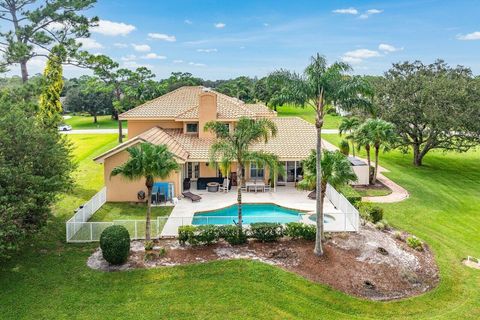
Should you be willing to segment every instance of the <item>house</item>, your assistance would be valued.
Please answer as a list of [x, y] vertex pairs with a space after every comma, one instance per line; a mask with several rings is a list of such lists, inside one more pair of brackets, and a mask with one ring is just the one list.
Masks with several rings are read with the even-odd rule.
[[[209, 162], [209, 148], [215, 138], [211, 132], [204, 131], [204, 127], [207, 122], [214, 120], [223, 122], [229, 126], [230, 130], [234, 130], [236, 123], [242, 117], [257, 119], [268, 118], [277, 124], [278, 133], [266, 143], [259, 143], [253, 146], [253, 149], [274, 153], [283, 161], [286, 172], [274, 178], [278, 185], [293, 186], [302, 174], [301, 161], [306, 159], [316, 144], [316, 130], [313, 125], [297, 117], [277, 117], [276, 113], [263, 104], [247, 104], [237, 99], [200, 86], [185, 86], [157, 98], [119, 115], [119, 119], [128, 121], [128, 140], [94, 159], [98, 163], [103, 163], [105, 184], [107, 189], [107, 201], [137, 201], [137, 193], [141, 190], [146, 191], [144, 181], [128, 181], [120, 176], [110, 177], [113, 168], [125, 162], [128, 158], [127, 148], [141, 143], [148, 142], [158, 145], [165, 144], [174, 155], [181, 168], [165, 180], [173, 185], [174, 196], [179, 196], [185, 188], [204, 189], [206, 182], [221, 179], [221, 175], [215, 164]], [[263, 180], [266, 184], [271, 179], [267, 168], [258, 167], [254, 162], [246, 166], [244, 174], [247, 180]], [[232, 185], [237, 185], [235, 164], [233, 163], [229, 177], [232, 181]]]

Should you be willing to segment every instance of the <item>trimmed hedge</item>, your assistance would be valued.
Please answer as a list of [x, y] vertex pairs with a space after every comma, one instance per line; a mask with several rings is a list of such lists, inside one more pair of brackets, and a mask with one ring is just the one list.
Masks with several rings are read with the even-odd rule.
[[315, 240], [316, 234], [316, 226], [314, 225], [310, 225], [299, 222], [291, 222], [286, 224], [286, 226], [284, 234], [287, 236], [291, 237], [293, 239], [304, 239], [310, 241], [311, 241]]
[[128, 230], [123, 226], [117, 225], [113, 225], [103, 230], [100, 237], [100, 246], [104, 259], [111, 264], [118, 265], [123, 263], [127, 261], [130, 250], [130, 238]]
[[361, 217], [365, 220], [369, 221], [375, 224], [383, 219], [383, 215], [384, 211], [382, 207], [372, 205], [371, 203], [365, 202], [361, 202], [358, 207], [359, 212]]
[[258, 240], [262, 242], [273, 242], [279, 240], [283, 235], [283, 226], [279, 223], [252, 223], [250, 226], [250, 237]]
[[243, 244], [247, 242], [247, 234], [244, 229], [240, 230], [237, 226], [231, 225], [226, 225], [224, 226], [218, 227], [219, 229], [219, 237], [222, 238], [226, 241], [231, 245], [238, 245]]
[[349, 185], [345, 185], [338, 188], [338, 192], [345, 196], [345, 197], [350, 203], [354, 205], [357, 203], [361, 202], [361, 195], [353, 188]]

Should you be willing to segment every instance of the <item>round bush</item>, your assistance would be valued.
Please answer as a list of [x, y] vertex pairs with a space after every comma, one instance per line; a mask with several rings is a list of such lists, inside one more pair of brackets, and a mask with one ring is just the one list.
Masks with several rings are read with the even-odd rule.
[[106, 228], [101, 234], [100, 239], [100, 246], [104, 259], [110, 263], [116, 265], [124, 263], [127, 259], [129, 254], [130, 248], [130, 237], [128, 231], [125, 227], [119, 225], [115, 225]]

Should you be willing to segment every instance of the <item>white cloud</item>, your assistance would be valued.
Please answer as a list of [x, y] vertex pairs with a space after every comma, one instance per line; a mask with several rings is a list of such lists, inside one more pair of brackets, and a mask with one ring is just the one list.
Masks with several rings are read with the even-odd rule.
[[201, 63], [189, 62], [189, 65], [193, 66], [202, 67], [206, 66], [206, 64]]
[[121, 57], [121, 60], [124, 61], [133, 61], [137, 59], [136, 55], [132, 54], [129, 54], [129, 55]]
[[375, 51], [367, 49], [359, 49], [347, 52], [342, 56], [342, 60], [346, 62], [354, 64], [362, 62], [365, 59], [367, 59], [380, 56], [380, 53], [377, 51]]
[[332, 11], [333, 13], [342, 14], [347, 14], [356, 15], [358, 14], [358, 10], [352, 7], [348, 8], [340, 9], [337, 9]]
[[132, 25], [121, 22], [114, 22], [107, 20], [100, 20], [98, 26], [91, 28], [92, 33], [93, 32], [98, 33], [108, 36], [119, 36], [117, 35], [125, 36], [136, 29], [136, 27]]
[[166, 59], [166, 56], [158, 55], [155, 53], [149, 53], [147, 54], [143, 56], [142, 55], [142, 59], [156, 59], [161, 60]]
[[151, 50], [151, 47], [149, 45], [145, 44], [132, 44], [132, 48], [133, 47], [135, 51], [140, 52], [147, 52]]
[[217, 28], [221, 29], [225, 27], [226, 25], [226, 24], [222, 22], [219, 22], [214, 24], [215, 28]]
[[85, 49], [89, 50], [94, 49], [99, 49], [103, 48], [103, 45], [98, 42], [94, 39], [90, 38], [78, 38], [77, 41], [78, 42], [82, 44], [82, 48]]
[[128, 44], [124, 43], [114, 43], [113, 45], [118, 48], [127, 48], [128, 46]]
[[471, 33], [463, 35], [461, 34], [457, 35], [457, 39], [460, 40], [469, 41], [476, 40], [480, 40], [480, 31], [476, 31]]
[[163, 34], [159, 33], [148, 33], [148, 37], [152, 39], [165, 41], [170, 42], [174, 42], [176, 41], [176, 37], [172, 35]]
[[215, 52], [219, 51], [215, 48], [212, 48], [208, 49], [198, 49], [195, 51], [199, 52], [208, 53]]
[[135, 69], [141, 67], [146, 67], [150, 69], [153, 69], [154, 67], [153, 65], [144, 63], [139, 63], [136, 61], [127, 61], [123, 63], [123, 67], [131, 69]]
[[360, 19], [368, 19], [370, 15], [379, 14], [383, 12], [383, 10], [375, 9], [370, 9], [368, 10], [364, 13], [359, 16]]
[[46, 29], [52, 31], [59, 31], [64, 29], [68, 26], [66, 24], [59, 22], [55, 22], [55, 21], [47, 25]]
[[403, 47], [399, 48], [395, 47], [392, 45], [381, 43], [378, 47], [379, 50], [385, 53], [387, 53], [399, 51], [403, 50]]
[[173, 63], [177, 64], [185, 62], [183, 60], [179, 59], [175, 60], [173, 60]]
[[187, 19], [186, 20], [185, 18], [184, 23], [189, 24], [193, 24], [193, 22], [191, 20]]

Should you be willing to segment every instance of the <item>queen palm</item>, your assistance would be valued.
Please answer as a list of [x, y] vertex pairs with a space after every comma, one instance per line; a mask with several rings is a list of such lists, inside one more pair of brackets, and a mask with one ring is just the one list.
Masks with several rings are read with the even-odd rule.
[[352, 147], [352, 154], [355, 158], [355, 149], [354, 132], [358, 127], [360, 124], [360, 120], [356, 117], [347, 117], [343, 118], [341, 123], [339, 127], [339, 134], [342, 135], [346, 133], [348, 133], [346, 137], [347, 140], [351, 143]]
[[268, 119], [261, 119], [255, 120], [243, 117], [241, 117], [236, 125], [234, 130], [231, 133], [228, 128], [224, 123], [216, 121], [211, 121], [206, 124], [204, 130], [214, 132], [217, 138], [212, 144], [210, 148], [210, 155], [211, 161], [223, 163], [233, 162], [237, 162], [237, 176], [239, 181], [237, 191], [238, 215], [238, 224], [240, 233], [242, 229], [242, 192], [241, 188], [244, 179], [242, 170], [247, 162], [257, 163], [259, 165], [266, 165], [272, 170], [276, 171], [278, 167], [278, 157], [273, 154], [261, 151], [254, 151], [250, 150], [255, 143], [264, 142], [268, 142], [269, 138], [276, 135], [277, 129], [275, 123]]
[[136, 180], [145, 179], [145, 185], [147, 189], [147, 204], [146, 223], [145, 238], [147, 241], [151, 239], [150, 233], [151, 221], [151, 205], [152, 191], [155, 180], [155, 178], [167, 179], [170, 174], [179, 169], [178, 165], [174, 158], [173, 154], [168, 150], [166, 145], [155, 145], [146, 142], [139, 145], [127, 148], [130, 158], [123, 164], [114, 168], [111, 173], [111, 176], [115, 176], [120, 175], [129, 180]]
[[[320, 180], [320, 196], [323, 204], [328, 183], [333, 187], [337, 188], [342, 186], [357, 179], [357, 177], [353, 171], [347, 157], [337, 150], [335, 151], [324, 151], [321, 161], [321, 167], [322, 169], [320, 178], [317, 179], [316, 163], [317, 157], [315, 152], [313, 149], [312, 152], [308, 158], [303, 162], [304, 174], [304, 179], [299, 184], [299, 188], [307, 190], [311, 190], [316, 187], [316, 181]], [[323, 212], [319, 215], [317, 215], [317, 220], [318, 230], [321, 238], [324, 239], [324, 217]]]
[[[317, 132], [317, 137], [316, 152], [318, 155], [316, 163], [316, 171], [321, 173], [321, 131], [324, 121], [324, 109], [327, 104], [337, 105], [348, 111], [354, 107], [366, 109], [370, 109], [371, 103], [364, 97], [371, 94], [371, 90], [367, 83], [357, 76], [349, 76], [347, 73], [352, 69], [347, 63], [341, 62], [336, 62], [329, 66], [324, 56], [318, 55], [311, 57], [311, 63], [306, 68], [302, 75], [286, 72], [286, 84], [281, 93], [282, 101], [291, 103], [296, 106], [303, 107], [312, 107], [316, 113], [316, 117], [315, 124]], [[316, 185], [316, 213], [318, 217], [323, 215], [323, 199], [320, 194], [321, 190], [321, 180], [317, 178]], [[317, 232], [314, 253], [321, 256], [323, 253], [320, 231], [322, 220], [317, 218]]]

